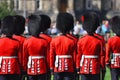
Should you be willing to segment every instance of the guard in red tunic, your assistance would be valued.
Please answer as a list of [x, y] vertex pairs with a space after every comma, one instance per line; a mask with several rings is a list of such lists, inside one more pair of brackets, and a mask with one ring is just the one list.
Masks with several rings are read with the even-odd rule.
[[43, 29], [43, 31], [40, 35], [40, 37], [41, 37], [47, 40], [48, 41], [48, 45], [47, 58], [47, 66], [48, 70], [47, 75], [47, 80], [51, 80], [50, 67], [50, 43], [52, 39], [52, 37], [47, 34], [48, 27], [49, 28], [50, 28], [51, 22], [51, 20], [49, 16], [43, 14], [39, 16], [41, 16], [41, 22], [40, 27], [44, 28]]
[[52, 39], [50, 46], [50, 65], [51, 73], [55, 72], [54, 73], [54, 80], [74, 80], [74, 73], [75, 69], [74, 68], [75, 64], [76, 50], [76, 45], [73, 38], [72, 38], [68, 36], [67, 35], [68, 32], [73, 29], [74, 23], [73, 16], [71, 14], [67, 13], [59, 13], [57, 17], [57, 21], [56, 25], [57, 29], [61, 32], [60, 35]]
[[19, 53], [18, 57], [19, 55], [19, 61], [21, 65], [20, 67], [21, 69], [22, 75], [21, 73], [21, 78], [25, 77], [24, 76], [23, 73], [24, 75], [23, 65], [22, 67], [23, 61], [23, 44], [26, 38], [26, 37], [23, 36], [23, 35], [25, 28], [25, 18], [24, 17], [19, 15], [15, 15], [14, 18], [15, 16], [15, 35], [13, 35], [13, 38], [17, 39], [20, 43], [20, 48]]
[[[106, 43], [104, 38], [105, 37], [97, 33], [94, 33], [94, 35], [100, 38], [102, 42], [103, 46], [103, 53], [106, 54]], [[102, 69], [101, 72], [101, 80], [104, 80], [106, 72], [106, 68], [104, 69]], [[104, 62], [105, 62], [105, 61], [104, 60]]]
[[112, 37], [108, 40], [108, 43], [106, 49], [106, 63], [107, 67], [109, 67], [111, 71], [111, 80], [119, 80], [120, 74], [120, 16], [117, 16], [113, 17], [110, 21], [110, 23], [112, 30], [116, 35]]
[[[78, 38], [74, 35], [72, 33], [68, 33], [67, 36], [68, 36], [73, 39], [76, 45], [77, 48], [77, 42], [78, 42]], [[74, 77], [75, 79], [74, 80], [79, 80], [79, 75], [77, 74], [77, 70], [75, 69], [75, 74], [74, 75], [75, 77]], [[76, 65], [73, 66], [76, 68]], [[77, 49], [76, 50], [77, 50]], [[77, 52], [77, 51], [76, 51]]]
[[19, 76], [21, 72], [20, 71], [20, 65], [18, 61], [19, 61], [18, 58], [18, 53], [20, 48], [20, 44], [19, 41], [13, 38], [12, 37], [13, 33], [14, 35], [15, 27], [15, 18], [12, 16], [6, 16], [2, 21], [1, 27], [2, 35], [0, 39], [0, 80], [20, 80]]
[[[101, 35], [100, 34], [94, 33], [95, 36], [99, 37], [101, 40], [103, 45], [103, 54], [106, 54], [106, 43], [104, 37]], [[104, 80], [105, 79], [105, 74], [106, 74], [106, 68], [103, 69], [101, 69], [101, 80]], [[104, 62], [106, 62], [104, 61]], [[105, 59], [104, 59], [105, 60]]]
[[48, 43], [47, 40], [46, 40], [38, 35], [40, 34], [38, 33], [42, 32], [42, 27], [40, 27], [41, 17], [37, 15], [32, 15], [28, 17], [29, 21], [28, 22], [28, 30], [30, 35], [31, 33], [31, 37], [30, 37], [26, 40], [25, 41], [23, 45], [23, 62], [24, 60], [23, 64], [25, 71], [27, 71], [28, 76], [29, 80], [46, 80], [47, 66], [47, 59], [46, 59]]
[[78, 45], [78, 49], [77, 47], [78, 52], [76, 62], [76, 67], [78, 71], [79, 74], [81, 74], [81, 79], [84, 80], [100, 80], [100, 71], [101, 69], [105, 69], [105, 55], [103, 51], [103, 44], [101, 40], [101, 38], [99, 38], [99, 37], [94, 34], [96, 33], [94, 33], [97, 28], [99, 25], [99, 19], [98, 15], [92, 12], [87, 12], [89, 13], [85, 13], [83, 16], [83, 29], [87, 31], [87, 35], [83, 36], [85, 37], [80, 38], [77, 45]]

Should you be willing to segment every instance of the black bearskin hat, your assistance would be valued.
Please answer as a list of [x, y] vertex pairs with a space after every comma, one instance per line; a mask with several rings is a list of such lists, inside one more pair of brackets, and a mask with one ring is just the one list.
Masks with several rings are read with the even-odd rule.
[[19, 15], [15, 15], [14, 18], [15, 16], [15, 28], [16, 26], [15, 34], [18, 35], [23, 34], [23, 33], [25, 29], [25, 18], [24, 17]]
[[84, 14], [83, 14], [81, 18], [82, 23], [83, 27], [83, 29], [87, 31], [88, 34], [90, 34], [94, 33], [98, 26], [100, 26], [100, 24], [99, 20], [100, 20], [98, 15], [96, 13], [92, 12], [88, 12]]
[[12, 16], [7, 16], [2, 20], [1, 25], [1, 33], [6, 35], [7, 36], [12, 36], [14, 34], [15, 30], [15, 18]]
[[59, 13], [57, 17], [57, 19], [56, 26], [58, 30], [64, 34], [68, 33], [69, 31], [73, 29], [74, 25], [74, 20], [72, 15], [68, 13]]
[[39, 34], [41, 30], [39, 26], [40, 26], [41, 18], [40, 16], [36, 15], [30, 15], [28, 18], [28, 30], [30, 35], [35, 36], [39, 36]]
[[113, 32], [117, 34], [116, 35], [120, 36], [120, 16], [115, 16], [111, 19], [110, 20], [110, 25]]
[[49, 16], [42, 14], [40, 15], [41, 19], [41, 23], [40, 27], [42, 28], [43, 32], [47, 30], [49, 27], [50, 29], [51, 21], [51, 20]]

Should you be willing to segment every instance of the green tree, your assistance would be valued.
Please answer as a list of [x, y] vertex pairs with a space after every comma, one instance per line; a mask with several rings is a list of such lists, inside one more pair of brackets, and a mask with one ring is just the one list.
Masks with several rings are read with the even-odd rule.
[[10, 15], [15, 15], [14, 8], [14, 1], [12, 0], [10, 0], [10, 3], [8, 4], [7, 0], [3, 0], [0, 4], [0, 19], [3, 19], [5, 16]]

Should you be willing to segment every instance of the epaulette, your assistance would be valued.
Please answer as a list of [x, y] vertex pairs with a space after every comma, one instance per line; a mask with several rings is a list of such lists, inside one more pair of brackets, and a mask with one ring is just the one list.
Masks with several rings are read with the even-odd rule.
[[95, 34], [95, 36], [97, 36], [102, 39], [104, 40], [104, 36], [99, 34]]
[[11, 39], [19, 42], [20, 41], [12, 37], [0, 36], [0, 39], [5, 38], [10, 38]]
[[70, 35], [74, 38], [79, 39], [79, 36], [77, 35]]
[[52, 36], [46, 33], [42, 33], [45, 35], [49, 37], [50, 37]]
[[92, 37], [98, 38], [96, 39], [103, 40], [101, 38], [95, 35]]
[[20, 42], [20, 41], [14, 38], [10, 38], [10, 39]]
[[20, 42], [20, 41], [12, 37], [5, 37], [7, 38]]
[[64, 35], [70, 39], [75, 40], [72, 38], [73, 36], [72, 34], [71, 37], [66, 35]]

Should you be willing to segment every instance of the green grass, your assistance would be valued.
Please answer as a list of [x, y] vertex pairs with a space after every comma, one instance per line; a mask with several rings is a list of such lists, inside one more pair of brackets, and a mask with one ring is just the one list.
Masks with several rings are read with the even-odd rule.
[[[106, 71], [105, 80], [111, 80], [110, 69], [107, 68]], [[120, 76], [119, 79], [120, 80]]]
[[111, 80], [110, 69], [106, 68], [105, 80]]

